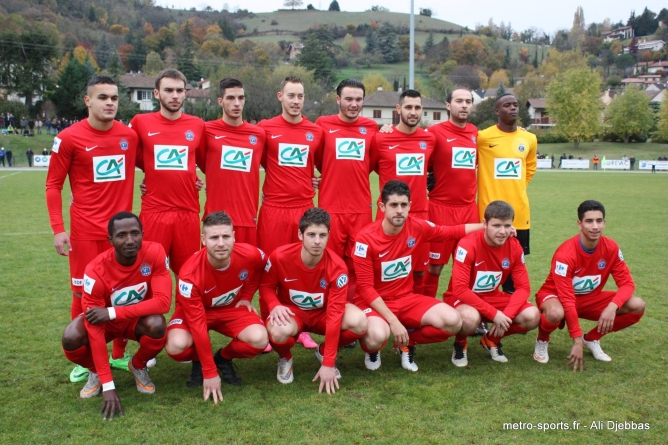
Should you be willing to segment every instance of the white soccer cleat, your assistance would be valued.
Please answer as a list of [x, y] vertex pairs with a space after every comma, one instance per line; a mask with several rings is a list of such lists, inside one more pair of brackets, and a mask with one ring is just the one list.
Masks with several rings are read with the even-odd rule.
[[148, 373], [148, 368], [146, 367], [140, 370], [136, 369], [132, 364], [132, 359], [128, 363], [129, 370], [135, 378], [137, 390], [141, 393], [147, 394], [151, 394], [155, 393], [155, 386], [150, 377]]
[[284, 358], [279, 357], [278, 360], [277, 375], [277, 379], [280, 383], [284, 384], [288, 384], [293, 382], [293, 362], [292, 358], [288, 360]]
[[488, 338], [487, 334], [481, 338], [480, 343], [489, 353], [491, 358], [495, 361], [502, 363], [509, 362], [503, 351], [501, 343], [495, 343]]
[[602, 361], [609, 362], [611, 361], [611, 357], [605, 353], [602, 349], [600, 345], [600, 340], [588, 341], [583, 336], [582, 338], [584, 344], [591, 352], [596, 360]]
[[414, 360], [415, 346], [404, 347], [394, 349], [400, 354], [402, 367], [407, 370], [414, 372], [418, 371], [418, 367]]
[[365, 353], [365, 360], [364, 358], [365, 367], [369, 370], [374, 371], [380, 368], [381, 362], [380, 351], [372, 353]]
[[549, 360], [548, 349], [549, 341], [536, 340], [535, 348], [534, 351], [533, 358], [540, 363], [547, 363]]
[[466, 367], [468, 364], [467, 353], [468, 345], [462, 346], [456, 342], [454, 342], [452, 354], [451, 361], [455, 366], [460, 367]]
[[[314, 354], [317, 360], [322, 364], [324, 358], [320, 352], [319, 353], [320, 346], [318, 345], [315, 350]], [[337, 379], [341, 379], [341, 374], [337, 367], [335, 365], [334, 370], [335, 368], [335, 374]]]
[[80, 392], [80, 397], [85, 399], [94, 397], [100, 393], [101, 389], [101, 384], [97, 373], [89, 372], [87, 381], [86, 383]]
[[155, 367], [157, 363], [157, 361], [154, 357], [147, 362], [146, 366], [149, 368]]

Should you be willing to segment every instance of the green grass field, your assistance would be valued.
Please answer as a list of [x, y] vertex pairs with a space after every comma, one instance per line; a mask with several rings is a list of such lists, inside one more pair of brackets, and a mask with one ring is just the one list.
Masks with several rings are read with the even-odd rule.
[[[275, 381], [276, 354], [236, 361], [245, 383], [240, 387], [223, 386], [225, 401], [217, 406], [201, 401], [201, 389], [191, 390], [184, 385], [191, 366], [175, 363], [162, 352], [151, 374], [158, 391], [150, 396], [139, 394], [129, 373], [113, 371], [126, 416], [105, 424], [98, 413], [102, 399], [82, 400], [78, 394], [82, 384], [69, 384], [68, 375], [72, 367], [62, 354], [60, 338], [69, 318], [68, 260], [55, 254], [44, 201], [45, 172], [0, 170], [1, 215], [0, 222], [0, 355], [2, 359], [0, 426], [0, 443], [251, 443], [355, 444], [362, 443], [442, 443], [465, 444], [546, 443], [665, 443], [668, 421], [665, 415], [666, 373], [665, 327], [668, 310], [665, 273], [668, 269], [666, 227], [668, 174], [538, 172], [529, 188], [532, 205], [532, 254], [526, 258], [534, 293], [546, 277], [552, 253], [561, 242], [576, 233], [576, 206], [584, 199], [597, 198], [607, 205], [607, 234], [617, 240], [636, 280], [636, 294], [647, 301], [647, 313], [638, 325], [603, 338], [602, 345], [614, 360], [609, 363], [598, 362], [585, 352], [585, 372], [575, 374], [565, 365], [571, 342], [562, 330], [553, 334], [548, 365], [537, 364], [532, 357], [535, 333], [507, 338], [503, 344], [510, 363], [493, 363], [474, 338], [469, 343], [469, 367], [459, 370], [450, 363], [451, 342], [418, 347], [416, 361], [421, 368], [416, 374], [401, 369], [399, 358], [386, 347], [380, 371], [366, 371], [360, 349], [341, 351], [337, 365], [343, 375], [340, 392], [332, 396], [318, 394], [312, 379], [319, 366], [311, 352], [295, 346], [295, 382], [284, 386]], [[606, 421], [649, 423], [650, 431], [608, 431]], [[538, 423], [567, 423], [571, 430], [538, 431]], [[534, 430], [503, 430], [506, 422], [532, 422]], [[215, 349], [228, 341], [217, 334], [212, 334]], [[585, 429], [595, 421], [603, 421], [604, 430]], [[135, 196], [135, 211], [139, 211], [139, 196]], [[448, 274], [440, 282], [444, 291]], [[580, 422], [579, 430], [572, 430], [575, 421]]]

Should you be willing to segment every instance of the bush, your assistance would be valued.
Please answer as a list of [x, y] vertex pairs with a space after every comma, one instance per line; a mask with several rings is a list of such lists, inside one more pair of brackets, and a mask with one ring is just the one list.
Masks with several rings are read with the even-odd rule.
[[272, 26], [278, 25], [278, 21], [275, 19], [273, 19], [270, 23], [270, 25], [274, 25]]
[[564, 143], [571, 142], [565, 136], [558, 134], [555, 130], [529, 129], [530, 132], [536, 135], [539, 144], [546, 143]]

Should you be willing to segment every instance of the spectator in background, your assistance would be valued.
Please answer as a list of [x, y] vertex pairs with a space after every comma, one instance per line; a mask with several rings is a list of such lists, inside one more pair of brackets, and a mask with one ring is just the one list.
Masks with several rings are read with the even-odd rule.
[[594, 154], [593, 161], [593, 168], [594, 170], [598, 170], [599, 159], [596, 154], [595, 156]]
[[27, 148], [26, 154], [28, 162], [28, 166], [31, 167], [33, 166], [33, 161], [34, 153], [30, 147]]
[[629, 158], [630, 164], [630, 170], [634, 170], [634, 166], [636, 161], [635, 157], [632, 155], [630, 159]]
[[11, 123], [10, 123], [8, 127], [7, 128], [7, 134], [14, 134], [14, 128]]
[[554, 164], [555, 158], [553, 153], [551, 156], [551, 169], [554, 169], [555, 168]]
[[51, 133], [51, 129], [52, 123], [50, 119], [48, 117], [45, 122], [46, 129], [47, 135], [50, 135]]
[[5, 161], [6, 153], [4, 147], [0, 147], [0, 163], [1, 163], [4, 168], [5, 166]]
[[[652, 161], [652, 166], [651, 173], [656, 173], [656, 162]], [[11, 167], [11, 162], [10, 165]]]
[[34, 136], [34, 132], [35, 122], [32, 118], [28, 120], [29, 136]]
[[12, 167], [13, 154], [10, 148], [9, 147], [6, 151], [6, 155], [8, 166], [8, 167]]
[[573, 160], [574, 158], [573, 154], [570, 154], [568, 157], [569, 160]]
[[49, 153], [47, 149], [48, 148], [43, 148], [42, 155], [45, 156], [49, 155]]
[[36, 123], [35, 123], [37, 130], [37, 134], [40, 135], [42, 134], [42, 129], [43, 123], [41, 119], [37, 119]]
[[28, 121], [26, 120], [24, 116], [22, 116], [20, 121], [19, 123], [21, 131], [20, 135], [26, 136], [27, 134]]

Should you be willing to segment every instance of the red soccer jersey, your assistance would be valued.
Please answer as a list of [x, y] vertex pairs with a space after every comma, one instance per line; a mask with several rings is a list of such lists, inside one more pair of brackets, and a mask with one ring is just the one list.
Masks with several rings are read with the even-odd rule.
[[[115, 250], [112, 248], [97, 256], [86, 268], [84, 278], [84, 291], [82, 295], [82, 305], [83, 309], [95, 307], [113, 307], [116, 312], [116, 320], [124, 320], [159, 314], [165, 314], [170, 310], [172, 285], [164, 249], [159, 243], [144, 241], [134, 264], [128, 267], [120, 265], [115, 257]], [[85, 325], [96, 370], [103, 385], [112, 381], [105, 338], [105, 324], [92, 325], [85, 320]]]
[[327, 315], [325, 336], [326, 342], [323, 365], [333, 367], [335, 363], [342, 320], [347, 299], [347, 268], [343, 260], [326, 248], [322, 258], [314, 268], [310, 269], [305, 266], [301, 259], [302, 243], [295, 243], [277, 248], [268, 258], [260, 288], [260, 296], [266, 304], [269, 311], [273, 310], [276, 306], [281, 305], [306, 311], [315, 310], [325, 310]]
[[611, 273], [619, 290], [612, 301], [619, 307], [623, 306], [631, 297], [635, 289], [635, 285], [620, 249], [616, 242], [602, 235], [594, 252], [586, 252], [581, 243], [579, 234], [565, 242], [557, 249], [552, 259], [551, 269], [545, 282], [536, 294], [541, 296], [556, 295], [559, 299], [564, 309], [566, 321], [571, 338], [582, 336], [576, 308], [576, 298], [595, 297], [602, 291]]
[[241, 126], [235, 127], [227, 124], [221, 119], [205, 123], [206, 132], [205, 143], [205, 170], [207, 182], [206, 193], [205, 216], [212, 212], [224, 210], [231, 216], [235, 226], [256, 227], [259, 196], [260, 174], [260, 163], [264, 154], [266, 139], [265, 132], [262, 128], [245, 122]]
[[113, 215], [122, 211], [132, 211], [136, 148], [138, 141], [136, 134], [118, 121], [114, 121], [112, 128], [107, 131], [96, 131], [85, 119], [62, 131], [54, 139], [51, 158], [46, 181], [46, 200], [52, 229], [55, 234], [65, 231], [62, 213], [62, 198], [61, 193], [65, 179], [68, 175], [74, 203], [70, 206], [70, 237], [80, 240], [107, 240], [107, 223]]
[[142, 199], [142, 212], [153, 213], [177, 210], [195, 212], [199, 213], [199, 193], [195, 185], [197, 177], [196, 164], [203, 165], [203, 159], [199, 159], [203, 151], [204, 122], [199, 118], [184, 114], [176, 120], [170, 120], [162, 116], [160, 111], [148, 114], [135, 115], [129, 125], [138, 135], [140, 142], [137, 157], [137, 166], [145, 172], [146, 193]]
[[300, 123], [291, 124], [280, 115], [271, 119], [261, 121], [258, 125], [266, 131], [266, 152], [261, 164], [266, 170], [265, 180], [263, 186], [263, 202], [275, 206], [282, 206], [297, 207], [310, 205], [315, 194], [312, 184], [312, 178], [314, 174], [314, 156], [322, 142], [322, 129], [303, 117]]
[[517, 238], [511, 237], [500, 247], [492, 247], [485, 240], [485, 232], [481, 230], [468, 235], [459, 242], [455, 256], [452, 274], [444, 300], [454, 295], [464, 303], [476, 309], [483, 316], [489, 320], [493, 320], [498, 310], [484, 300], [490, 297], [500, 294], [499, 286], [504, 283], [508, 276], [512, 277], [515, 287], [515, 291], [512, 295], [508, 304], [502, 312], [513, 320], [520, 309], [527, 301], [530, 295], [530, 283], [524, 260], [524, 252]]
[[427, 173], [436, 141], [435, 135], [427, 130], [418, 128], [413, 134], [402, 133], [395, 127], [393, 133], [377, 133], [372, 142], [372, 167], [379, 175], [379, 191], [390, 180], [396, 179], [407, 183], [411, 191], [411, 212], [428, 212], [427, 187]]
[[465, 225], [453, 226], [437, 226], [430, 222], [408, 216], [401, 231], [398, 235], [391, 236], [384, 233], [382, 226], [383, 217], [367, 226], [358, 233], [355, 248], [352, 254], [357, 281], [357, 293], [369, 304], [380, 296], [384, 299], [397, 299], [405, 296], [413, 292], [413, 257], [419, 245], [424, 242], [442, 242], [452, 239], [459, 239], [465, 235]]
[[459, 206], [475, 203], [477, 188], [477, 178], [476, 174], [477, 162], [476, 144], [478, 131], [474, 125], [467, 123], [465, 128], [461, 128], [448, 121], [429, 127], [429, 131], [436, 135], [436, 145], [431, 162], [435, 180], [435, 186], [429, 194], [429, 199], [441, 204]]
[[213, 359], [207, 325], [207, 313], [211, 316], [217, 312], [224, 311], [235, 306], [241, 300], [251, 301], [259, 286], [259, 283], [266, 260], [262, 251], [251, 245], [242, 243], [236, 243], [233, 248], [230, 265], [225, 270], [217, 270], [209, 262], [206, 248], [201, 249], [186, 262], [180, 271], [176, 304], [184, 310], [185, 316], [193, 337], [194, 344], [197, 351], [202, 351], [199, 355], [202, 367], [204, 378], [214, 378], [217, 374], [217, 369]]
[[369, 174], [371, 170], [371, 140], [378, 130], [377, 124], [369, 118], [359, 117], [355, 122], [349, 123], [342, 121], [337, 115], [319, 117], [316, 122], [323, 130], [324, 143], [315, 155], [315, 166], [323, 176], [319, 186], [318, 206], [325, 209], [331, 213], [371, 213], [372, 200], [369, 181]]

